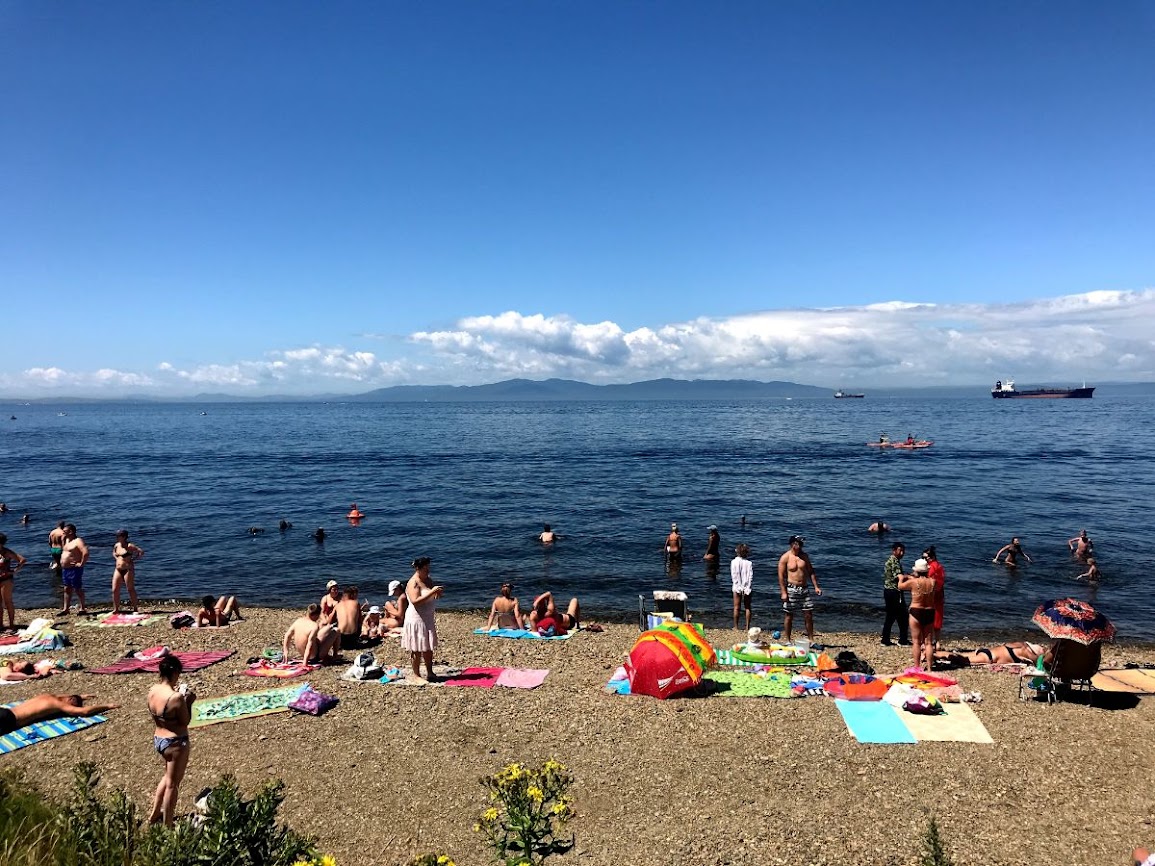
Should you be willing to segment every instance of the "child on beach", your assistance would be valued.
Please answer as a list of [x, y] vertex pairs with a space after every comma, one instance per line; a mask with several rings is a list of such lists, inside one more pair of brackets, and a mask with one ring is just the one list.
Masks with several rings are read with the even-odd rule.
[[378, 639], [384, 636], [388, 630], [382, 624], [382, 611], [380, 606], [374, 605], [369, 608], [362, 625], [362, 637], [365, 639]]

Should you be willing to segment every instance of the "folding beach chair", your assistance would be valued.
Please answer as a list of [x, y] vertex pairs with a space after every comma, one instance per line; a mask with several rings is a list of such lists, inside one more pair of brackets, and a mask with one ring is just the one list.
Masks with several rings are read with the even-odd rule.
[[1087, 646], [1064, 638], [1055, 642], [1050, 665], [1040, 669], [1026, 671], [1020, 676], [1019, 691], [1020, 700], [1025, 699], [1028, 692], [1044, 693], [1049, 704], [1061, 699], [1060, 690], [1094, 690], [1091, 680], [1100, 668], [1102, 644], [1097, 642]]
[[690, 619], [687, 607], [688, 597], [685, 592], [661, 590], [653, 590], [652, 595], [652, 603], [643, 595], [639, 595], [639, 628], [643, 631], [654, 628], [664, 620], [673, 619], [686, 622]]

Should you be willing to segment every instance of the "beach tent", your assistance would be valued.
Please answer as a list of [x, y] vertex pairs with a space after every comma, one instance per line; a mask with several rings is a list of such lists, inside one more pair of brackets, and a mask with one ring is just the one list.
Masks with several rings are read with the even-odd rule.
[[625, 666], [630, 685], [630, 694], [643, 694], [665, 699], [694, 687], [700, 682], [706, 670], [716, 663], [716, 653], [698, 630], [690, 623], [670, 622], [641, 634], [628, 656]]

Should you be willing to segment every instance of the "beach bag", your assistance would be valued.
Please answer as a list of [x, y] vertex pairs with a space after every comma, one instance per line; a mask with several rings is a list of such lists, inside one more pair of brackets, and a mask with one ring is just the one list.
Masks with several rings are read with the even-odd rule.
[[945, 713], [945, 711], [941, 704], [934, 698], [926, 695], [920, 695], [904, 702], [903, 709], [912, 713], [926, 715], [937, 715]]
[[195, 617], [190, 611], [183, 611], [170, 616], [170, 622], [171, 626], [176, 629], [181, 629], [195, 626]]
[[356, 658], [354, 662], [346, 673], [347, 678], [359, 680], [377, 679], [382, 675], [382, 669], [371, 652], [361, 652]]
[[835, 659], [835, 663], [840, 671], [848, 673], [859, 673], [873, 675], [875, 671], [872, 666], [860, 658], [852, 651], [847, 650], [839, 653]]
[[315, 691], [307, 685], [300, 695], [288, 704], [289, 709], [309, 714], [315, 716], [319, 716], [338, 703], [338, 698]]

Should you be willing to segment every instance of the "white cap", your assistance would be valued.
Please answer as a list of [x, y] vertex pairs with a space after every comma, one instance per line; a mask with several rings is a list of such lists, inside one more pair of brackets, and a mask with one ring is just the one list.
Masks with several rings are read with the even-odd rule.
[[374, 605], [370, 607], [368, 612], [371, 614], [381, 614], [382, 610], [380, 606]]
[[401, 582], [397, 580], [392, 580], [388, 586], [388, 592], [391, 596], [396, 595], [397, 591], [401, 586]]
[[326, 584], [326, 589], [330, 589], [334, 587], [338, 586], [338, 582], [335, 580], [329, 580]]
[[928, 573], [929, 567], [927, 561], [921, 557], [920, 559], [916, 560], [912, 569], [914, 573], [921, 573], [925, 574]]

